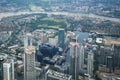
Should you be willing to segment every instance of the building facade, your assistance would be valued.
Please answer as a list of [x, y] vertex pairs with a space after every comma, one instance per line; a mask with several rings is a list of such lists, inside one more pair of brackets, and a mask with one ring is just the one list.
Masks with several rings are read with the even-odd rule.
[[7, 61], [3, 63], [3, 80], [14, 80], [14, 62], [15, 61], [11, 60], [8, 59]]
[[94, 68], [93, 63], [94, 59], [94, 55], [92, 51], [91, 51], [87, 53], [89, 54], [88, 55], [87, 68], [87, 74], [90, 74], [88, 75], [93, 76], [93, 70]]
[[3, 67], [4, 59], [1, 59], [0, 62], [0, 80], [3, 80]]
[[52, 70], [48, 70], [45, 75], [45, 80], [72, 80], [72, 76], [67, 74], [62, 73]]
[[32, 34], [31, 33], [27, 33], [24, 38], [24, 47], [31, 46], [32, 46]]
[[79, 74], [79, 55], [80, 51], [79, 44], [76, 42], [70, 42], [70, 66], [69, 71], [70, 69], [70, 75], [72, 75], [72, 79], [74, 80], [78, 80]]
[[35, 80], [36, 78], [35, 65], [35, 47], [33, 46], [29, 46], [25, 48], [24, 61], [24, 80]]
[[83, 71], [84, 65], [84, 47], [81, 43], [80, 47], [80, 51], [79, 58], [79, 71]]
[[58, 41], [59, 47], [64, 48], [64, 44], [65, 34], [65, 30], [63, 29], [59, 29], [58, 37]]

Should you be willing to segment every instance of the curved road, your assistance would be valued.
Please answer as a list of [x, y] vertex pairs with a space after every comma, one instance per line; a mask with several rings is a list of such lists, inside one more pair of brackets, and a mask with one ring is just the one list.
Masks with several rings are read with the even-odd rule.
[[77, 17], [79, 20], [80, 17], [84, 17], [85, 16], [86, 17], [98, 19], [105, 20], [110, 20], [111, 21], [120, 23], [120, 19], [119, 18], [115, 18], [107, 17], [97, 15], [90, 13], [92, 14], [88, 14], [76, 13], [62, 12], [31, 12], [27, 11], [29, 12], [10, 12], [0, 13], [0, 20], [5, 17], [15, 16], [20, 15], [31, 14], [38, 13], [49, 14], [60, 15], [64, 15], [72, 17]]

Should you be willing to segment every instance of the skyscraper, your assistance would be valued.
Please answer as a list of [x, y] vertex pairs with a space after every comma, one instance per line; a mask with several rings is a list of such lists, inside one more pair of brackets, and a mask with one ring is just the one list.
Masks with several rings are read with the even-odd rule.
[[78, 80], [79, 74], [79, 54], [80, 52], [79, 45], [76, 41], [76, 40], [76, 39], [72, 41], [74, 42], [70, 42], [70, 69], [69, 67], [70, 71], [71, 76], [72, 74], [72, 79], [74, 80]]
[[4, 60], [0, 60], [0, 80], [3, 80], [3, 64]]
[[84, 47], [81, 43], [80, 47], [80, 51], [79, 58], [79, 70], [82, 71], [83, 71], [84, 65]]
[[34, 77], [36, 77], [35, 73], [36, 73], [34, 68], [35, 66], [35, 47], [33, 46], [28, 46], [25, 48], [24, 61], [24, 80], [35, 80], [36, 78]]
[[59, 47], [64, 48], [64, 42], [65, 34], [65, 30], [61, 28], [60, 27], [58, 37], [58, 41]]
[[91, 76], [93, 76], [93, 65], [94, 55], [92, 51], [90, 51], [89, 53], [88, 51], [88, 55], [87, 68], [87, 73]]
[[3, 56], [0, 55], [0, 80], [3, 80], [3, 63], [5, 62], [5, 58], [4, 60]]
[[106, 65], [108, 69], [108, 72], [112, 72], [113, 66], [112, 67], [113, 61], [112, 56], [107, 56], [106, 58], [107, 62], [106, 60]]
[[115, 70], [120, 69], [120, 61], [119, 63], [120, 59], [120, 45], [119, 45], [115, 44], [117, 45], [113, 45], [113, 52], [114, 58], [113, 56], [114, 60], [114, 68]]
[[0, 55], [0, 80], [3, 80], [4, 78], [3, 71], [3, 67], [4, 61], [5, 63], [7, 59], [7, 55], [2, 53]]
[[32, 34], [31, 33], [27, 33], [25, 36], [24, 41], [24, 47], [26, 48], [28, 46], [32, 46]]
[[14, 61], [12, 60], [8, 60], [10, 59], [6, 60], [3, 64], [3, 80], [14, 80]]
[[46, 43], [48, 41], [47, 34], [42, 32], [41, 35], [41, 43]]

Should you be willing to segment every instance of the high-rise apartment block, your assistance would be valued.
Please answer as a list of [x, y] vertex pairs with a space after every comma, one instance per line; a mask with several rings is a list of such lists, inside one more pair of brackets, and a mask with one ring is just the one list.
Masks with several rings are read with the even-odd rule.
[[24, 38], [24, 47], [31, 46], [32, 46], [32, 34], [31, 33], [27, 33]]
[[84, 47], [81, 43], [80, 47], [79, 60], [79, 70], [82, 71], [83, 71], [84, 65]]
[[72, 79], [77, 80], [78, 80], [79, 74], [79, 55], [80, 51], [79, 48], [79, 44], [76, 42], [70, 42], [70, 74], [72, 75]]
[[35, 47], [33, 46], [28, 46], [25, 48], [24, 61], [24, 80], [35, 80], [36, 78], [36, 74], [35, 76], [36, 73], [34, 68], [35, 66]]
[[58, 41], [59, 47], [64, 48], [64, 44], [65, 34], [65, 30], [61, 28], [59, 30], [58, 37]]
[[3, 80], [14, 80], [14, 62], [15, 61], [11, 60], [8, 59], [7, 61], [3, 63]]
[[91, 51], [87, 53], [89, 54], [88, 55], [87, 68], [87, 73], [91, 76], [93, 76], [93, 71], [94, 67], [93, 69], [94, 66], [93, 65], [94, 55], [92, 51]]

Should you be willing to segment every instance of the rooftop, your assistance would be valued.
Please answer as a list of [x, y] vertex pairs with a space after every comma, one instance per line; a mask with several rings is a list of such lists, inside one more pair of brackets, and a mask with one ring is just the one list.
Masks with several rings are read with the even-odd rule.
[[28, 36], [32, 36], [32, 34], [30, 33], [25, 34]]
[[115, 79], [120, 80], [120, 76], [118, 75], [116, 75], [112, 73], [103, 73], [103, 78]]
[[79, 46], [79, 43], [75, 42], [70, 42], [70, 46], [75, 47], [75, 46]]
[[48, 69], [47, 74], [53, 76], [64, 79], [65, 80], [71, 79], [71, 75], [69, 75], [55, 71], [51, 70], [49, 70]]
[[8, 56], [7, 54], [3, 53], [1, 53], [0, 56], [0, 60], [6, 59]]
[[31, 54], [35, 52], [35, 46], [27, 46], [25, 49], [26, 54]]
[[105, 44], [109, 45], [110, 44], [120, 45], [120, 40], [112, 40], [104, 39]]
[[63, 28], [59, 28], [59, 30], [65, 30]]

